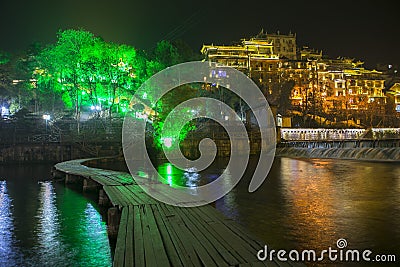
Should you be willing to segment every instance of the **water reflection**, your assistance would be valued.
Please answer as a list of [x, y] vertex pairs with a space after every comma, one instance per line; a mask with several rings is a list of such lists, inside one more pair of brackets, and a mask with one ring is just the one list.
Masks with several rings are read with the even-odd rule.
[[38, 221], [36, 233], [38, 245], [37, 243], [35, 254], [39, 256], [41, 262], [52, 263], [57, 263], [53, 262], [60, 258], [60, 256], [64, 250], [63, 245], [59, 238], [59, 216], [56, 205], [56, 195], [53, 186], [51, 182], [47, 181], [48, 182], [39, 182], [40, 187], [39, 198], [40, 205], [36, 217]]
[[158, 166], [158, 172], [163, 180], [161, 182], [168, 184], [172, 187], [181, 186], [185, 186], [186, 182], [184, 178], [183, 171], [180, 169], [175, 167], [173, 164], [169, 163], [165, 163]]
[[15, 247], [14, 228], [12, 214], [12, 201], [9, 196], [7, 190], [7, 181], [0, 181], [0, 266], [5, 266], [9, 264], [14, 266], [16, 261], [20, 256], [18, 255], [20, 254], [19, 249]]
[[[302, 248], [315, 248], [320, 246], [322, 240], [326, 240], [326, 237], [334, 234], [336, 230], [336, 225], [334, 221], [335, 213], [335, 188], [332, 184], [332, 177], [325, 173], [325, 166], [324, 162], [319, 162], [293, 161], [284, 157], [281, 162], [281, 170], [282, 192], [285, 197], [286, 202], [285, 204], [288, 211], [285, 224], [289, 225], [295, 221], [297, 222], [296, 227], [291, 229], [289, 233]], [[307, 229], [301, 237], [294, 232], [300, 229]]]
[[28, 166], [23, 165], [16, 168], [12, 166], [0, 166], [0, 172], [7, 181], [0, 181], [0, 266], [111, 266], [111, 253], [107, 233], [106, 225], [95, 207], [95, 203], [85, 198], [82, 194], [67, 188], [63, 185], [41, 180], [49, 175], [51, 166], [32, 165]]
[[105, 224], [102, 220], [100, 215], [96, 209], [95, 209], [91, 203], [87, 203], [83, 218], [79, 225], [80, 229], [81, 227], [82, 237], [81, 252], [83, 257], [87, 257], [84, 260], [86, 266], [111, 266], [111, 258], [107, 235], [107, 229]]
[[376, 253], [383, 253], [400, 255], [398, 245], [400, 241], [400, 166], [389, 163], [363, 162], [344, 160], [302, 160], [286, 158], [276, 158], [268, 177], [260, 189], [251, 195], [246, 191], [252, 174], [252, 165], [240, 183], [227, 196], [216, 202], [216, 207], [228, 216], [236, 220], [265, 241], [269, 245], [276, 248], [293, 249], [315, 249], [320, 251], [331, 246], [335, 247], [336, 241], [340, 238], [346, 238], [350, 249], [370, 249]]
[[[319, 251], [326, 249], [330, 246], [335, 247], [336, 241], [340, 238], [348, 239], [348, 249], [371, 249], [374, 253], [387, 254], [396, 254], [400, 259], [400, 250], [398, 246], [400, 242], [400, 166], [395, 163], [371, 162], [333, 159], [319, 160], [280, 158], [276, 158], [267, 179], [259, 189], [252, 194], [248, 194], [248, 186], [258, 162], [258, 158], [252, 158], [244, 176], [237, 186], [228, 194], [214, 203], [216, 208], [229, 217], [240, 223], [270, 246], [279, 249], [315, 249]], [[223, 160], [214, 162], [211, 167], [201, 172], [197, 184], [203, 184], [216, 179], [225, 169], [227, 165]], [[169, 181], [174, 182], [186, 181], [183, 172], [175, 172], [173, 166]], [[164, 169], [165, 177], [168, 177], [165, 164], [160, 164], [159, 171]], [[229, 184], [229, 175], [222, 180]], [[348, 266], [333, 263], [328, 266]], [[388, 264], [384, 266], [396, 266]]]
[[107, 230], [105, 222], [103, 222], [99, 213], [81, 194], [63, 186], [58, 190], [58, 208], [62, 221], [60, 232], [60, 237], [66, 245], [65, 252], [71, 263], [78, 263], [82, 266], [111, 266], [111, 254], [107, 234]]

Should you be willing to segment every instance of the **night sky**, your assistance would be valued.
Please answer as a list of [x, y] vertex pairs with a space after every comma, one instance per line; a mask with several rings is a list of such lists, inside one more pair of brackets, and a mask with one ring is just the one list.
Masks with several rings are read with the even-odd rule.
[[266, 31], [286, 33], [290, 31], [297, 33], [298, 45], [307, 45], [312, 48], [321, 49], [332, 57], [347, 56], [365, 61], [367, 65], [372, 66], [379, 62], [400, 64], [400, 23], [399, 12], [396, 6], [396, 1], [341, 1], [267, 1], [229, 1], [223, 0], [205, 1], [175, 0], [171, 1], [159, 0], [138, 1], [118, 0], [73, 0], [67, 1], [45, 0], [0, 0], [0, 49], [10, 52], [26, 49], [31, 42], [38, 41], [44, 43], [54, 42], [58, 29], [82, 28], [102, 37], [107, 41], [129, 44], [141, 49], [149, 50], [153, 48], [158, 40], [184, 39], [195, 51], [199, 51], [203, 43], [226, 44], [256, 35], [262, 28]]

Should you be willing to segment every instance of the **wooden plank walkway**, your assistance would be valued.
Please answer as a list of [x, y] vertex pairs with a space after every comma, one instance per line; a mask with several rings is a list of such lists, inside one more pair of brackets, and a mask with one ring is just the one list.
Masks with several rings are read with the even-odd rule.
[[304, 266], [303, 264], [288, 262], [269, 261], [261, 262], [257, 259], [257, 252], [264, 247], [264, 244], [252, 236], [243, 228], [232, 220], [225, 217], [214, 208], [209, 205], [187, 208], [168, 205], [160, 202], [147, 195], [128, 173], [93, 168], [82, 165], [82, 163], [91, 159], [63, 162], [55, 165], [56, 170], [72, 175], [80, 176], [91, 179], [102, 185], [113, 206], [118, 207], [121, 212], [121, 216], [113, 264], [115, 266], [243, 266]]

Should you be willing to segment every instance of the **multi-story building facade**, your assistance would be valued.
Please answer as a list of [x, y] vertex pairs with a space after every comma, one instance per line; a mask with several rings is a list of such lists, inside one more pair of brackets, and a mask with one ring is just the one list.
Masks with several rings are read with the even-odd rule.
[[302, 48], [298, 50], [297, 58], [301, 60], [308, 60], [306, 59], [313, 60], [321, 60], [323, 55], [322, 50], [318, 50], [312, 49], [306, 46], [303, 46]]
[[395, 83], [394, 85], [389, 88], [388, 92], [388, 96], [393, 98], [393, 101], [395, 105], [395, 108], [396, 112], [400, 112], [400, 83]]
[[296, 34], [285, 35], [275, 34], [271, 35], [262, 32], [254, 38], [242, 41], [241, 45], [233, 46], [224, 46], [204, 45], [201, 51], [206, 59], [221, 64], [231, 66], [245, 73], [255, 81], [268, 99], [280, 99], [281, 85], [285, 82], [292, 82], [292, 89], [288, 97], [293, 108], [308, 113], [336, 113], [372, 109], [377, 113], [383, 113], [386, 102], [386, 97], [384, 93], [385, 80], [381, 72], [363, 68], [363, 62], [346, 58], [328, 59], [323, 56], [322, 52], [305, 47], [296, 51], [295, 44]]
[[247, 40], [242, 40], [241, 44], [235, 46], [207, 45], [203, 45], [201, 52], [204, 55], [205, 59], [216, 63], [222, 65], [233, 67], [246, 74], [259, 84], [262, 84], [276, 82], [276, 75], [274, 75], [279, 67], [279, 59], [278, 55], [274, 54], [272, 42], [266, 40], [252, 39]]
[[265, 67], [269, 68], [269, 64], [272, 62], [277, 62], [279, 59], [278, 55], [275, 55], [273, 51], [273, 47], [272, 43], [265, 40], [249, 39], [251, 40], [242, 40], [241, 45], [230, 46], [218, 45], [203, 45], [201, 52], [204, 55], [205, 59], [223, 65], [233, 67], [249, 75], [253, 69], [259, 70]]
[[296, 36], [297, 35], [290, 32], [287, 34], [280, 34], [280, 32], [274, 33], [267, 33], [263, 31], [265, 30], [261, 30], [261, 32], [256, 35], [253, 39], [270, 42], [273, 46], [273, 51], [282, 59], [286, 59], [293, 60], [297, 59], [297, 53]]

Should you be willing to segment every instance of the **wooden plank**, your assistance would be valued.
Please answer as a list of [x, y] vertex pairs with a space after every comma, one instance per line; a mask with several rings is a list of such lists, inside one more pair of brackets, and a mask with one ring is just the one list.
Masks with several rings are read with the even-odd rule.
[[160, 203], [151, 197], [146, 193], [143, 190], [139, 185], [129, 185], [125, 187], [133, 194], [138, 203], [143, 204], [155, 204]]
[[224, 255], [231, 260], [227, 263], [220, 253], [225, 252], [222, 247], [213, 237], [206, 228], [204, 222], [198, 220], [191, 215], [191, 208], [175, 208], [185, 222], [189, 229], [200, 243], [200, 246], [204, 247], [205, 251], [212, 259], [212, 263], [202, 261], [204, 265], [207, 266], [215, 264], [218, 266], [225, 266], [232, 265], [236, 265], [239, 263], [230, 255]]
[[267, 264], [263, 262], [259, 261], [257, 262], [256, 262], [240, 264], [239, 267], [265, 267], [263, 266], [272, 267], [280, 267], [273, 262], [272, 263], [271, 265], [269, 261], [268, 264]]
[[126, 190], [125, 186], [119, 186], [115, 188], [118, 190], [121, 201], [124, 206], [132, 205], [136, 205], [137, 204], [136, 202], [131, 200], [131, 196], [126, 191]]
[[122, 208], [123, 204], [121, 200], [120, 197], [120, 196], [115, 186], [105, 186], [103, 187], [107, 195], [114, 206], [121, 206]]
[[107, 176], [101, 175], [95, 175], [98, 177], [102, 177], [100, 178], [103, 182], [104, 180], [104, 183], [107, 183], [107, 185], [121, 186], [123, 184], [119, 183], [121, 182], [115, 181], [111, 179]]
[[186, 209], [181, 209], [189, 214], [192, 221], [198, 222], [200, 231], [202, 231], [207, 237], [209, 241], [212, 245], [214, 248], [229, 265], [235, 265], [239, 264], [239, 262], [230, 252], [229, 247], [225, 247], [227, 246], [215, 237], [217, 236], [212, 235], [207, 227], [208, 223], [201, 218], [195, 211], [194, 208], [184, 208]]
[[225, 242], [225, 244], [229, 245], [232, 250], [236, 254], [240, 256], [240, 261], [245, 262], [250, 262], [257, 261], [256, 253], [259, 249], [257, 250], [253, 248], [248, 244], [244, 242], [244, 240], [237, 235], [223, 223], [220, 221], [215, 220], [214, 222], [209, 222], [208, 224], [210, 231], [214, 234], [216, 238], [223, 240], [221, 243]]
[[258, 250], [263, 247], [264, 247], [264, 245], [260, 240], [256, 238], [248, 231], [243, 227], [234, 221], [226, 217], [217, 210], [211, 206], [207, 205], [207, 206], [198, 207], [194, 208], [197, 209], [211, 220], [214, 220], [219, 221], [223, 223], [234, 232], [249, 244], [253, 248], [257, 250]]
[[108, 177], [110, 179], [120, 183], [124, 185], [132, 184], [134, 183], [134, 179], [132, 177], [129, 173], [120, 172], [108, 170], [102, 170], [101, 174]]
[[[211, 222], [214, 220], [221, 222], [229, 228], [236, 234], [255, 249], [256, 253], [260, 249], [264, 247], [263, 243], [253, 236], [243, 227], [232, 220], [227, 218], [217, 210], [210, 206], [204, 206], [200, 207], [193, 208], [197, 213], [199, 212]], [[274, 258], [274, 262], [264, 262], [263, 265], [272, 266], [306, 266], [302, 264], [289, 261], [285, 262], [277, 262]], [[255, 263], [253, 262], [252, 264], [258, 264], [257, 261]]]
[[133, 266], [134, 264], [134, 253], [133, 240], [134, 236], [133, 232], [134, 222], [134, 215], [133, 206], [128, 206], [124, 208], [124, 210], [128, 210], [127, 229], [126, 233], [125, 262], [125, 266]]
[[124, 187], [122, 186], [114, 186], [110, 189], [112, 189], [112, 193], [116, 196], [118, 203], [118, 205], [122, 207], [130, 205], [129, 204], [129, 203], [125, 197], [121, 193], [120, 189]]
[[151, 205], [155, 219], [162, 238], [167, 255], [170, 261], [172, 266], [184, 266], [177, 252], [179, 248], [175, 246], [171, 239], [172, 237], [168, 231], [165, 225], [165, 221], [163, 219], [164, 214], [161, 214], [159, 208], [158, 210], [159, 205]]
[[[138, 205], [149, 204], [155, 204], [157, 203], [153, 201], [153, 202], [149, 200], [148, 202], [145, 197], [143, 200], [141, 197], [138, 197], [138, 193], [141, 194], [139, 193], [146, 194], [140, 189], [142, 188], [137, 188], [135, 193], [132, 189], [132, 186], [137, 186], [135, 185], [129, 185], [125, 186], [127, 196], [128, 194], [132, 200], [133, 201]], [[147, 194], [146, 195], [147, 197]]]
[[283, 267], [306, 267], [306, 264], [305, 264], [301, 262], [297, 262], [287, 261], [285, 262], [277, 261], [275, 258], [274, 261], [276, 265], [276, 266]]
[[201, 262], [196, 253], [196, 248], [193, 243], [191, 237], [190, 239], [190, 234], [182, 220], [176, 212], [176, 211], [171, 208], [173, 206], [160, 204], [160, 208], [162, 208], [165, 214], [170, 214], [170, 215], [174, 214], [174, 216], [169, 216], [168, 218], [170, 222], [171, 229], [175, 232], [176, 236], [180, 241], [183, 245], [186, 252], [186, 257], [190, 260], [189, 264], [184, 266], [202, 266]]
[[126, 205], [137, 205], [141, 203], [138, 203], [130, 191], [124, 186], [121, 186], [119, 187], [118, 188], [120, 195], [120, 197], [123, 198]]
[[186, 250], [187, 248], [178, 237], [178, 234], [177, 234], [172, 226], [172, 223], [175, 223], [174, 216], [176, 216], [175, 214], [167, 212], [167, 214], [165, 211], [161, 206], [165, 204], [161, 204], [159, 205], [155, 205], [152, 207], [156, 207], [159, 211], [161, 216], [160, 218], [164, 224], [166, 230], [171, 238], [171, 242], [172, 242], [182, 263], [183, 263], [183, 266], [192, 266], [191, 260], [189, 256], [189, 252]]
[[145, 256], [144, 247], [143, 233], [142, 224], [142, 220], [141, 216], [140, 207], [138, 206], [134, 206], [133, 208], [134, 222], [133, 228], [134, 232], [134, 251], [135, 259], [134, 257], [135, 262], [135, 266], [145, 266], [145, 261], [144, 254]]
[[[184, 231], [183, 235], [187, 238], [187, 242], [193, 246], [195, 252], [201, 261], [204, 266], [217, 266], [217, 264], [203, 245], [202, 242], [206, 242], [207, 238], [201, 238], [202, 234], [198, 230], [188, 219], [181, 211], [182, 209], [187, 210], [191, 208], [183, 208], [165, 205], [171, 210], [174, 210], [184, 224], [180, 227], [180, 231]], [[221, 257], [216, 256], [218, 261], [224, 266], [225, 264]]]
[[170, 263], [165, 249], [164, 244], [162, 239], [154, 217], [154, 214], [151, 208], [151, 205], [144, 205], [144, 210], [147, 217], [147, 221], [150, 233], [150, 238], [152, 242], [153, 250], [156, 256], [157, 266], [170, 266]]
[[[156, 187], [155, 191], [156, 189], [158, 193], [158, 194], [162, 195], [166, 201], [171, 202], [175, 202], [175, 199], [171, 197], [166, 194], [165, 190], [159, 190], [161, 189]], [[150, 199], [152, 199], [155, 203], [159, 203], [159, 201], [151, 197]], [[146, 194], [147, 194], [144, 190], [143, 192]]]
[[211, 225], [216, 223], [216, 219], [209, 216], [205, 216], [205, 214], [201, 213], [198, 208], [192, 208], [193, 215], [194, 217], [195, 215], [198, 220], [202, 221], [208, 226], [207, 228], [210, 233], [218, 242], [223, 247], [220, 251], [226, 251], [230, 253], [237, 261], [242, 263], [249, 262], [245, 260], [244, 260], [242, 256], [233, 248], [231, 244], [221, 237], [215, 230], [215, 229], [209, 227]]
[[127, 225], [128, 213], [128, 209], [124, 208], [122, 211], [120, 223], [118, 233], [117, 241], [115, 251], [114, 260], [114, 264], [112, 264], [116, 267], [124, 266], [125, 248], [126, 241]]
[[156, 258], [157, 256], [154, 250], [152, 242], [153, 243], [154, 242], [151, 238], [151, 230], [155, 231], [152, 228], [150, 231], [150, 228], [148, 220], [148, 216], [146, 216], [145, 205], [141, 205], [137, 207], [141, 208], [140, 209], [140, 214], [142, 223], [142, 227], [144, 248], [145, 262], [147, 266], [157, 266], [157, 262]]

